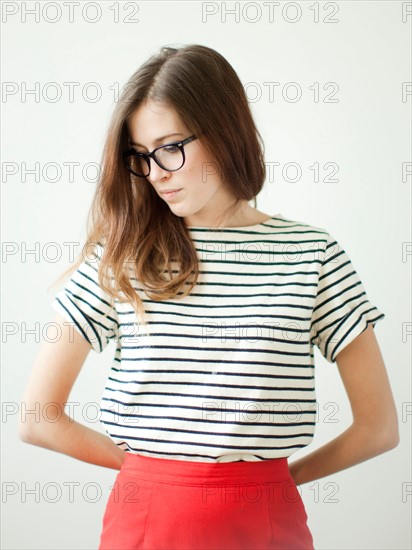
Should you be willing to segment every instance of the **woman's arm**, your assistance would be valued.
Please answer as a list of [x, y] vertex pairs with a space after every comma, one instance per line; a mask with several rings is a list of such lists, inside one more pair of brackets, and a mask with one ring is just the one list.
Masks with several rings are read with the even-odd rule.
[[315, 451], [289, 464], [290, 472], [297, 485], [306, 483], [332, 474], [357, 464], [394, 448], [399, 444], [398, 417], [386, 370], [373, 328], [370, 324], [367, 329], [357, 337], [335, 357], [350, 402], [353, 418], [352, 425], [337, 437]]
[[22, 399], [26, 410], [32, 410], [36, 408], [41, 411], [47, 410], [50, 417], [55, 411], [58, 421], [48, 420], [42, 414], [36, 421], [31, 413], [19, 420], [19, 438], [25, 442], [65, 454], [86, 462], [114, 469], [120, 469], [124, 459], [124, 451], [115, 445], [109, 437], [71, 419], [64, 411], [70, 392], [91, 348], [90, 344], [75, 330], [69, 325], [63, 317], [57, 314], [53, 322], [59, 324], [61, 337], [57, 342], [53, 343], [43, 341], [37, 357], [25, 392]]

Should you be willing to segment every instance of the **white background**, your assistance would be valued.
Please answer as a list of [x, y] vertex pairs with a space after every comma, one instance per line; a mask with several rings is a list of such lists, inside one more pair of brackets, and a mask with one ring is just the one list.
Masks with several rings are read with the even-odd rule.
[[[410, 69], [411, 16], [402, 18], [402, 10], [412, 11], [411, 3], [392, 1], [324, 2], [105, 2], [37, 2], [37, 16], [24, 11], [36, 9], [34, 2], [2, 2], [2, 116], [2, 239], [3, 243], [2, 330], [3, 334], [2, 379], [2, 549], [97, 549], [104, 507], [117, 471], [91, 465], [20, 441], [17, 436], [18, 405], [40, 344], [41, 331], [55, 314], [50, 306], [55, 290], [47, 290], [72, 260], [67, 243], [74, 242], [77, 255], [85, 237], [86, 219], [96, 184], [95, 170], [82, 170], [90, 163], [100, 163], [105, 134], [116, 99], [114, 90], [121, 89], [134, 71], [161, 46], [197, 43], [214, 48], [229, 60], [245, 86], [257, 125], [264, 139], [266, 163], [279, 163], [258, 198], [257, 208], [271, 216], [276, 213], [327, 229], [347, 251], [364, 284], [368, 297], [386, 316], [375, 329], [389, 375], [398, 412], [402, 441], [396, 449], [349, 469], [301, 487], [316, 549], [410, 549], [411, 457], [411, 399], [410, 338], [402, 333], [411, 329], [410, 290], [410, 236], [411, 175], [402, 177], [402, 163], [410, 163], [412, 95], [402, 96], [403, 84], [412, 81]], [[350, 408], [336, 366], [327, 363], [316, 348], [317, 386], [319, 417], [314, 443], [294, 454], [291, 461], [315, 450], [351, 424]], [[99, 403], [114, 350], [113, 342], [100, 356], [91, 351], [71, 395], [75, 418], [101, 431], [93, 403]], [[336, 182], [326, 181], [328, 162], [337, 164]], [[328, 403], [336, 404], [335, 423], [328, 421]], [[71, 182], [66, 162], [78, 163]], [[67, 82], [78, 83], [71, 102]], [[265, 82], [276, 82], [273, 98]], [[319, 162], [319, 181], [315, 181], [313, 166]], [[296, 163], [301, 172], [295, 182], [297, 171], [287, 163]], [[102, 97], [93, 102], [96, 86]], [[26, 173], [38, 164], [38, 174]], [[37, 88], [38, 96], [24, 93]], [[70, 3], [74, 14], [70, 22]]]

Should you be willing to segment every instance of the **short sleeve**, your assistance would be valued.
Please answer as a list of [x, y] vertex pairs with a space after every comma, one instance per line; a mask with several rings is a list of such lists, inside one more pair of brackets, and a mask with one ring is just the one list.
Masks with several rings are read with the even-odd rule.
[[52, 308], [63, 316], [91, 345], [95, 352], [100, 353], [105, 349], [111, 339], [115, 339], [118, 333], [118, 326], [117, 313], [111, 297], [104, 293], [100, 286], [98, 278], [98, 268], [102, 247], [96, 249], [96, 253], [89, 253], [89, 257], [83, 261], [72, 275], [65, 288], [57, 293], [51, 303]]
[[386, 315], [370, 302], [362, 282], [348, 255], [332, 235], [326, 232], [327, 240], [324, 252], [319, 255], [322, 259], [320, 266], [317, 291], [312, 315], [310, 332], [311, 338], [311, 343], [317, 346], [322, 354], [329, 363], [334, 363], [337, 354], [342, 350], [367, 328], [370, 324], [374, 325]]

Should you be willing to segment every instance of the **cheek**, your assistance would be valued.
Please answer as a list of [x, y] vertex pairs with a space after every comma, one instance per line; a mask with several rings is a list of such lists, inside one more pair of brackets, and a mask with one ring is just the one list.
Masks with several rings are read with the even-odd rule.
[[201, 156], [194, 155], [189, 158], [186, 158], [185, 166], [186, 168], [186, 172], [191, 175], [194, 176], [194, 175], [198, 176], [202, 174], [203, 158], [199, 157]]
[[185, 173], [182, 173], [184, 182], [192, 189], [196, 190], [197, 193], [201, 190], [202, 182], [202, 162], [195, 159], [190, 159], [190, 162], [186, 162], [183, 168]]
[[201, 149], [197, 149], [190, 157], [186, 159], [190, 168], [191, 172], [204, 177], [204, 178], [211, 174], [216, 173], [216, 169], [215, 164], [209, 156]]
[[196, 166], [190, 166], [193, 170], [192, 174], [196, 176], [196, 181], [199, 185], [204, 187], [206, 184], [210, 188], [215, 188], [219, 186], [219, 175], [218, 175], [215, 163], [206, 159], [203, 157], [199, 159], [199, 160]]
[[186, 158], [184, 167], [185, 171], [185, 177], [187, 176], [190, 180], [190, 187], [200, 193], [205, 194], [213, 193], [219, 186], [219, 178], [216, 169], [216, 165], [203, 153], [200, 151]]

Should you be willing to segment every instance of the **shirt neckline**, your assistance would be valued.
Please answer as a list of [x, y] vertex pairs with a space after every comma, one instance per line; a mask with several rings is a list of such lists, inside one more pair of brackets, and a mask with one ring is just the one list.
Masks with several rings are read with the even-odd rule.
[[264, 221], [257, 224], [246, 226], [219, 227], [214, 228], [198, 226], [187, 226], [187, 230], [203, 230], [212, 231], [233, 230], [238, 230], [236, 229], [242, 230], [256, 228], [264, 225], [278, 217], [280, 217], [283, 215], [281, 213], [277, 213], [272, 216]]

